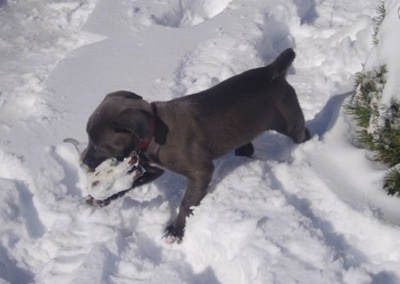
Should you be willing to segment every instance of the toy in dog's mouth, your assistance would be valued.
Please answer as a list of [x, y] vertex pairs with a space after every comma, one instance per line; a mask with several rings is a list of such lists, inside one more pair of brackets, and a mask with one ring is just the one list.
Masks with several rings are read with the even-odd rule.
[[[103, 162], [93, 170], [91, 170], [81, 162], [81, 167], [86, 175], [87, 183], [87, 191], [88, 195], [86, 198], [86, 203], [95, 206], [106, 206], [112, 201], [122, 196], [131, 189], [134, 182], [138, 179], [143, 176], [146, 171], [144, 167], [139, 164], [139, 154], [134, 150], [128, 157], [121, 161], [119, 161], [115, 158], [108, 159]], [[63, 141], [74, 145], [81, 159], [82, 156], [82, 151], [79, 145], [80, 143], [74, 139], [68, 138]]]

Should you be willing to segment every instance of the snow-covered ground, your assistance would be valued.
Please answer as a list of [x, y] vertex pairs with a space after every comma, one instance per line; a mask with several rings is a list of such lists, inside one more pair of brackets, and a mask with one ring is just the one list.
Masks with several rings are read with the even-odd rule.
[[[398, 16], [399, 0], [385, 1], [391, 13], [380, 34], [380, 43], [388, 42], [391, 48], [372, 47], [373, 20], [376, 15], [377, 1], [357, 0], [161, 0], [157, 1], [139, 0], [0, 0], [0, 283], [309, 283], [400, 283], [400, 199], [386, 196], [381, 187], [385, 168], [369, 161], [365, 151], [352, 146], [352, 125], [341, 111], [341, 106], [352, 86], [354, 73], [361, 70], [364, 62], [373, 65], [378, 61], [390, 61], [394, 69], [400, 65], [396, 50], [400, 20]], [[105, 208], [91, 208], [83, 202], [84, 181], [74, 149], [61, 141], [68, 137], [86, 141], [85, 126], [87, 118], [106, 93], [121, 89], [131, 90], [150, 100], [165, 100], [205, 89], [239, 72], [266, 64], [286, 47], [293, 47], [298, 55], [287, 77], [297, 92], [314, 139], [296, 146], [287, 138], [275, 133], [266, 133], [255, 141], [256, 153], [254, 159], [240, 158], [229, 155], [218, 160], [210, 192], [188, 220], [183, 244], [168, 245], [162, 238], [164, 228], [175, 214], [185, 187], [185, 179], [169, 172], [154, 183], [138, 188]]]

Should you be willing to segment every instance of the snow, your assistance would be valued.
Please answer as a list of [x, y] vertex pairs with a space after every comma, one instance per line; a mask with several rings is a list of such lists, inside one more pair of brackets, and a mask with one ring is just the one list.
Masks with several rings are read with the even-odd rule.
[[[139, 178], [145, 173], [145, 169], [139, 165], [139, 159], [136, 153], [135, 156], [130, 156], [122, 161], [120, 162], [115, 158], [113, 158], [106, 160], [99, 165], [94, 172], [87, 172], [87, 194], [96, 199], [101, 201], [111, 197], [114, 195], [131, 188], [133, 182]], [[85, 167], [84, 172], [88, 171]]]
[[[399, 199], [387, 196], [381, 188], [385, 168], [368, 160], [366, 151], [352, 146], [352, 125], [340, 108], [353, 86], [354, 73], [384, 61], [389, 65], [388, 97], [398, 93], [399, 59], [397, 55], [400, 0], [386, 0], [385, 6], [389, 13], [379, 34], [380, 46], [372, 45], [373, 22], [376, 15], [377, 1], [309, 0], [234, 0], [230, 1], [194, 0], [117, 0], [47, 0], [2, 0], [0, 4], [0, 167], [0, 283], [396, 283], [400, 282], [400, 212]], [[209, 193], [188, 221], [183, 243], [170, 245], [162, 238], [164, 228], [176, 214], [185, 186], [185, 179], [169, 172], [153, 183], [136, 189], [104, 208], [92, 208], [84, 203], [85, 178], [80, 170], [78, 158], [72, 146], [62, 142], [69, 137], [86, 141], [85, 126], [88, 116], [108, 92], [124, 89], [136, 92], [149, 100], [165, 100], [205, 89], [239, 72], [266, 64], [286, 47], [294, 47], [297, 56], [287, 78], [296, 90], [313, 138], [304, 144], [295, 145], [287, 138], [273, 132], [266, 133], [255, 140], [255, 158], [249, 159], [229, 155], [218, 160]]]
[[385, 2], [386, 15], [381, 27], [378, 37], [379, 45], [376, 45], [371, 52], [365, 67], [367, 70], [378, 67], [382, 65], [386, 65], [388, 71], [388, 75], [383, 94], [380, 104], [389, 106], [393, 99], [400, 100], [400, 85], [398, 81], [400, 74], [400, 67], [398, 63], [398, 59], [393, 55], [397, 52], [397, 47], [400, 43], [400, 30], [397, 28], [400, 20], [400, 9], [398, 1], [391, 0]]

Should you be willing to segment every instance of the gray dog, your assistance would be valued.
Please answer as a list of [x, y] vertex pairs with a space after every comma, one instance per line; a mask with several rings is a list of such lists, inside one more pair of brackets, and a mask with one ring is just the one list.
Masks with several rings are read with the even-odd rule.
[[187, 178], [188, 184], [177, 217], [166, 230], [166, 235], [170, 241], [181, 241], [183, 237], [186, 217], [191, 214], [193, 206], [197, 206], [206, 194], [214, 169], [213, 160], [235, 149], [236, 155], [250, 157], [254, 151], [251, 141], [266, 130], [274, 130], [288, 136], [296, 143], [302, 143], [311, 137], [305, 125], [305, 120], [294, 90], [285, 79], [286, 72], [295, 57], [293, 49], [286, 49], [270, 65], [245, 72], [228, 79], [205, 91], [168, 101], [149, 103], [136, 94], [124, 90], [108, 94], [90, 117], [87, 124], [87, 131], [89, 138], [89, 144], [83, 155], [83, 162], [93, 170], [103, 161], [112, 157], [122, 160], [134, 150], [140, 150], [140, 162], [148, 171], [132, 184], [132, 188], [154, 180], [162, 174], [164, 169], [183, 175]]

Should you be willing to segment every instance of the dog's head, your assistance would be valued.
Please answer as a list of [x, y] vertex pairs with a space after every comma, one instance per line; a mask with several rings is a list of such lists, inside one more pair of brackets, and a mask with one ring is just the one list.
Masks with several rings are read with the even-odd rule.
[[151, 138], [152, 134], [152, 116], [150, 104], [137, 95], [133, 93], [125, 91], [119, 91], [107, 95], [101, 103], [95, 110], [89, 118], [87, 123], [88, 145], [83, 154], [82, 160], [89, 168], [93, 169], [106, 160], [110, 158], [116, 158], [121, 161], [133, 151], [138, 149], [140, 142]]

